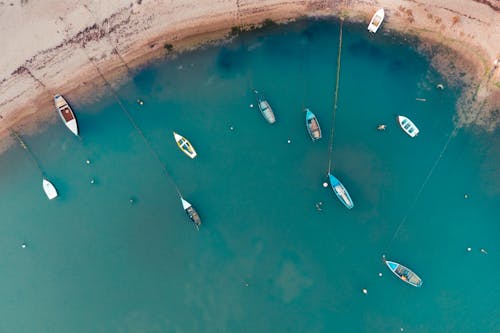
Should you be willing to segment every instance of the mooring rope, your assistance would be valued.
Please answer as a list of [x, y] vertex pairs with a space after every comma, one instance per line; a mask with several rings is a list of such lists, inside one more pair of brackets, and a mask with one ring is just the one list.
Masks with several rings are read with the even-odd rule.
[[334, 101], [332, 121], [332, 126], [330, 136], [329, 148], [329, 152], [328, 173], [332, 172], [331, 171], [332, 160], [333, 154], [333, 143], [335, 124], [338, 98], [339, 80], [340, 76], [341, 60], [342, 42], [343, 20], [342, 17], [340, 23], [339, 45], [337, 61], [336, 83], [334, 97]]
[[183, 197], [181, 192], [178, 186], [162, 161], [159, 155], [153, 147], [141, 129], [137, 124], [134, 119], [130, 113], [123, 104], [109, 82], [104, 76], [96, 64], [92, 60], [87, 54], [88, 59], [95, 68], [97, 72], [102, 79], [103, 80], [122, 111], [135, 129], [146, 145], [153, 156], [158, 162], [161, 166], [165, 174], [169, 180], [173, 185], [179, 197]]
[[12, 136], [17, 140], [20, 145], [28, 154], [28, 155], [38, 169], [42, 175], [44, 177], [44, 173], [40, 163], [39, 162], [35, 155], [21, 137], [16, 131], [11, 128], [9, 128], [9, 130]]
[[434, 172], [437, 166], [441, 160], [444, 154], [447, 149], [449, 144], [458, 131], [458, 127], [456, 125], [453, 130], [449, 135], [444, 145], [435, 161], [433, 165], [430, 169], [425, 178], [419, 189], [414, 197], [414, 198], [397, 228], [393, 235], [385, 252], [384, 253], [388, 252], [393, 242], [397, 236], [401, 228], [406, 221], [409, 215], [413, 210], [419, 198]]

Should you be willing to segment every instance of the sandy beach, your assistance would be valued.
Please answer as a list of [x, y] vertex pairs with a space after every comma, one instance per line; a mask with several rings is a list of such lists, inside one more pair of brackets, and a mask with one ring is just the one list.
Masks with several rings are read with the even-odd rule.
[[500, 105], [500, 63], [496, 66], [496, 59], [500, 59], [500, 3], [494, 0], [422, 0], [408, 1], [386, 0], [373, 1], [225, 0], [202, 0], [198, 1], [178, 0], [95, 1], [91, 0], [61, 2], [53, 0], [41, 2], [22, 0], [18, 2], [0, 1], [0, 38], [2, 49], [0, 68], [0, 143], [4, 148], [9, 142], [9, 129], [37, 131], [44, 123], [58, 119], [53, 106], [53, 94], [64, 94], [77, 109], [79, 103], [95, 99], [95, 94], [104, 83], [100, 73], [109, 80], [127, 75], [130, 69], [174, 53], [224, 38], [235, 27], [246, 29], [257, 26], [267, 19], [283, 22], [305, 16], [318, 17], [341, 17], [348, 21], [368, 22], [379, 6], [385, 8], [386, 18], [379, 33], [396, 32], [418, 37], [421, 50], [430, 57], [432, 63], [448, 80], [445, 85], [465, 85], [464, 93], [457, 104], [457, 125], [476, 125], [487, 130], [495, 130], [498, 125]]

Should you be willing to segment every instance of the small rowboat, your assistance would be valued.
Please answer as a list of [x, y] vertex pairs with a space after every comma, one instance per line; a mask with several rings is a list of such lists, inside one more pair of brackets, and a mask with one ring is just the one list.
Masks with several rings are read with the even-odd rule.
[[77, 123], [76, 118], [71, 108], [65, 99], [60, 95], [55, 95], [54, 100], [57, 111], [60, 117], [68, 129], [74, 134], [78, 137], [78, 127]]
[[53, 184], [47, 180], [48, 179], [43, 178], [42, 183], [43, 189], [49, 200], [51, 200], [57, 197], [58, 195], [57, 191]]
[[347, 190], [341, 182], [334, 176], [330, 173], [328, 173], [330, 184], [333, 190], [338, 198], [348, 209], [352, 209], [354, 206], [354, 204]]
[[309, 134], [312, 140], [313, 141], [317, 141], [315, 140], [321, 139], [322, 135], [320, 126], [318, 121], [315, 115], [307, 108], [305, 109], [306, 113], [306, 127]]
[[183, 207], [183, 208], [190, 219], [195, 225], [195, 226], [199, 231], [199, 227], [201, 224], [201, 220], [198, 213], [197, 212], [192, 205], [183, 198], [181, 196], [181, 200]]
[[411, 137], [415, 137], [419, 132], [419, 130], [413, 122], [408, 118], [404, 116], [399, 115], [397, 118], [398, 122], [399, 122], [400, 126], [403, 130], [405, 132]]
[[373, 16], [369, 24], [368, 29], [369, 32], [376, 33], [378, 29], [382, 23], [384, 19], [385, 13], [383, 8], [380, 8]]
[[253, 90], [256, 95], [258, 107], [262, 115], [266, 120], [269, 124], [274, 124], [276, 120], [274, 113], [269, 103], [264, 97], [262, 94], [260, 94], [257, 90]]
[[423, 283], [422, 279], [419, 277], [412, 271], [408, 268], [398, 263], [391, 261], [387, 261], [384, 256], [384, 261], [391, 271], [399, 278], [403, 281], [415, 287], [421, 287]]
[[177, 133], [174, 130], [173, 135], [174, 133], [174, 138], [179, 148], [188, 156], [193, 159], [197, 156], [197, 154], [194, 148], [188, 140], [181, 135]]

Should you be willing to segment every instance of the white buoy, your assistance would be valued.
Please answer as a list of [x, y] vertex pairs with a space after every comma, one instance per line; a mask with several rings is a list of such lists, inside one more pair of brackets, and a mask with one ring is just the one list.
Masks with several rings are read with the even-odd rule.
[[368, 293], [367, 289], [363, 288], [362, 291], [365, 295]]
[[254, 104], [250, 104], [250, 108], [253, 108], [254, 106]]
[[90, 181], [91, 184], [94, 184], [95, 182], [96, 181], [92, 178]]
[[86, 162], [86, 164], [90, 164], [91, 163], [90, 159], [87, 159]]
[[287, 143], [290, 144], [291, 142], [290, 138], [289, 140], [288, 138]]
[[380, 271], [378, 274], [379, 277], [382, 277], [383, 275]]
[[468, 194], [464, 194], [464, 198], [467, 199], [468, 199]]
[[467, 250], [469, 252], [473, 249], [470, 247], [468, 247]]
[[328, 187], [328, 183], [326, 182], [325, 182], [322, 184], [324, 188], [327, 188]]
[[234, 126], [230, 126], [230, 130], [233, 131], [234, 130]]
[[25, 249], [27, 247], [26, 243], [22, 243], [21, 248]]

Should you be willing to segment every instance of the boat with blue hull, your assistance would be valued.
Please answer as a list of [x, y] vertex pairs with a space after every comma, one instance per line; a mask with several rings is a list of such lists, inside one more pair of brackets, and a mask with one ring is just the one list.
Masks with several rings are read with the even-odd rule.
[[313, 112], [307, 108], [305, 109], [306, 113], [306, 127], [309, 134], [313, 142], [314, 141], [321, 139], [322, 135], [320, 126], [318, 121], [316, 117]]
[[415, 287], [421, 287], [423, 283], [422, 279], [410, 269], [396, 262], [386, 260], [384, 255], [383, 258], [385, 263], [394, 274], [403, 281]]
[[349, 209], [351, 209], [355, 206], [347, 190], [341, 182], [334, 176], [330, 173], [328, 173], [330, 184], [333, 190], [337, 196], [340, 201]]

